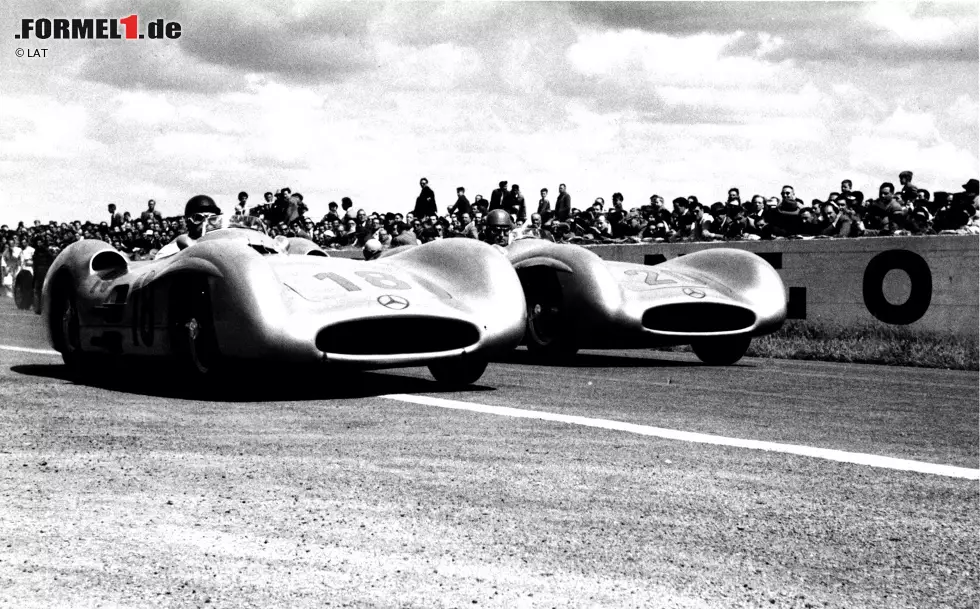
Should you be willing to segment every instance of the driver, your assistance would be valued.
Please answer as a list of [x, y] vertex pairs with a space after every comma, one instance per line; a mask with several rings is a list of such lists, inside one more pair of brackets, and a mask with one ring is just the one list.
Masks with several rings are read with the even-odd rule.
[[213, 199], [206, 195], [196, 195], [186, 202], [184, 216], [188, 234], [179, 236], [158, 251], [155, 258], [161, 258], [175, 254], [191, 245], [205, 233], [208, 219], [213, 216], [220, 215], [221, 211]]
[[505, 247], [511, 244], [514, 239], [513, 228], [514, 230], [514, 223], [509, 212], [501, 208], [497, 208], [489, 212], [486, 218], [486, 228], [483, 240], [489, 244]]

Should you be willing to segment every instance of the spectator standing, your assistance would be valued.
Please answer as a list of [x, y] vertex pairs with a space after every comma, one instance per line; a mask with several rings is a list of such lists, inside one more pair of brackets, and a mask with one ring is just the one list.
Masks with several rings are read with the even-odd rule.
[[970, 179], [968, 182], [962, 185], [963, 189], [964, 189], [960, 196], [964, 199], [964, 203], [971, 204], [975, 211], [978, 207], [978, 191], [980, 191], [980, 182], [976, 179]]
[[483, 214], [485, 215], [488, 210], [488, 202], [483, 198], [481, 194], [475, 195], [472, 207], [472, 213], [474, 217], [478, 214]]
[[341, 201], [341, 207], [343, 211], [341, 219], [345, 224], [349, 220], [354, 219], [356, 215], [356, 212], [353, 208], [353, 203], [351, 198], [344, 196]]
[[462, 185], [456, 188], [457, 194], [457, 198], [456, 202], [449, 210], [449, 215], [458, 217], [465, 213], [470, 215], [472, 212], [472, 206], [465, 194], [465, 189]]
[[745, 213], [745, 210], [741, 204], [740, 199], [736, 202], [729, 200], [725, 210], [728, 219], [722, 230], [724, 238], [730, 240], [742, 240], [748, 228], [749, 223]]
[[651, 205], [649, 214], [651, 219], [656, 221], [663, 220], [669, 223], [671, 216], [671, 212], [665, 206], [665, 200], [660, 194], [653, 194], [650, 198]]
[[938, 210], [934, 223], [935, 231], [961, 231], [967, 227], [977, 212], [979, 183], [977, 179], [972, 179], [963, 185], [963, 191], [947, 197], [947, 202]]
[[328, 212], [321, 221], [325, 223], [331, 224], [335, 221], [340, 221], [340, 215], [338, 211], [338, 205], [335, 201], [331, 201], [328, 205]]
[[243, 191], [238, 193], [238, 201], [234, 210], [234, 215], [247, 215], [247, 203], [249, 196], [247, 192]]
[[[822, 227], [819, 219], [820, 215], [819, 209], [816, 213], [812, 207], [802, 208], [800, 212], [800, 226], [798, 236], [808, 238], [816, 236], [820, 231]], [[826, 202], [835, 206], [838, 205], [833, 201]]]
[[690, 209], [690, 203], [688, 199], [684, 197], [676, 197], [672, 202], [672, 206], [673, 210], [671, 216], [669, 224], [675, 229], [683, 224], [688, 223], [692, 218], [688, 217]]
[[715, 241], [724, 239], [722, 234], [714, 231], [715, 222], [714, 217], [710, 214], [705, 213], [705, 209], [704, 205], [698, 202], [694, 202], [691, 209], [694, 219], [694, 236], [697, 241]]
[[883, 182], [879, 189], [879, 197], [869, 204], [865, 213], [865, 223], [867, 228], [873, 230], [888, 230], [888, 226], [897, 222], [902, 224], [904, 212], [904, 207], [895, 197], [893, 184], [889, 182]]
[[420, 193], [417, 198], [414, 209], [414, 213], [415, 217], [426, 217], [438, 214], [434, 192], [430, 189], [428, 179], [424, 177], [420, 179]]
[[523, 223], [527, 217], [525, 200], [518, 184], [513, 184], [511, 190], [506, 198], [505, 210], [517, 219], [518, 223]]
[[800, 214], [803, 204], [795, 197], [795, 189], [790, 185], [784, 185], [781, 191], [782, 199], [778, 205], [768, 213], [766, 219], [769, 226], [770, 236], [775, 237], [784, 237], [799, 234], [801, 221]]
[[731, 205], [733, 204], [741, 207], [740, 190], [736, 187], [731, 187], [728, 191], [728, 198], [726, 204]]
[[140, 219], [145, 223], [153, 222], [154, 221], [158, 222], [162, 221], [162, 214], [154, 208], [156, 207], [156, 200], [150, 199], [147, 204], [147, 209], [141, 213]]
[[559, 194], [556, 200], [555, 207], [555, 219], [560, 222], [567, 222], [571, 214], [571, 199], [570, 195], [567, 191], [566, 185], [563, 183], [559, 185]]
[[507, 189], [508, 181], [503, 180], [499, 182], [499, 187], [492, 192], [489, 206], [487, 212], [497, 209], [504, 208], [504, 201], [508, 193]]
[[542, 188], [540, 192], [540, 197], [536, 213], [541, 216], [544, 222], [548, 222], [551, 218], [552, 214], [551, 204], [548, 198], [548, 188]]
[[848, 179], [844, 179], [841, 183], [840, 197], [845, 197], [848, 195], [853, 195], [860, 198], [859, 199], [862, 203], [864, 200], [864, 196], [863, 192], [853, 190], [853, 184], [852, 180]]
[[32, 258], [33, 274], [33, 305], [35, 313], [41, 313], [42, 291], [44, 280], [50, 267], [54, 260], [55, 256], [53, 245], [43, 233], [36, 237], [34, 245], [34, 253]]
[[613, 208], [606, 214], [606, 218], [612, 229], [613, 237], [618, 238], [625, 236], [626, 223], [625, 222], [627, 215], [623, 207], [624, 198], [621, 192], [615, 192], [612, 196], [612, 204]]
[[899, 177], [900, 184], [902, 188], [899, 194], [901, 199], [906, 202], [914, 202], [918, 197], [918, 187], [912, 183], [913, 176], [913, 172], [908, 170], [900, 172]]
[[122, 214], [117, 211], [117, 207], [114, 203], [110, 203], [107, 207], [110, 217], [109, 224], [110, 228], [115, 227], [121, 227], [124, 223], [124, 219]]

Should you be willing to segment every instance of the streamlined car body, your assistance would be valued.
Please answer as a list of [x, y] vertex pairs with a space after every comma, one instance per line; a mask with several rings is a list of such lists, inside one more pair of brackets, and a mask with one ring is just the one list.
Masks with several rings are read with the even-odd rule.
[[521, 285], [512, 267], [490, 246], [470, 240], [446, 240], [412, 248], [372, 261], [332, 258], [307, 239], [270, 237], [253, 224], [225, 223], [167, 257], [135, 263], [102, 241], [84, 239], [69, 246], [57, 257], [46, 276], [43, 289], [43, 312], [52, 345], [74, 369], [83, 369], [93, 355], [162, 356], [178, 359], [190, 373], [206, 377], [235, 359], [306, 363], [320, 362], [364, 369], [427, 365], [437, 380], [452, 383], [475, 383], [494, 353], [515, 347], [525, 329], [525, 309]]
[[727, 365], [737, 362], [747, 350], [752, 337], [774, 332], [785, 321], [787, 310], [785, 288], [777, 272], [764, 260], [751, 252], [724, 248], [699, 251], [652, 266], [606, 261], [583, 247], [534, 239], [521, 239], [506, 247], [506, 253], [521, 279], [528, 308], [526, 343], [529, 349], [545, 357], [566, 357], [581, 348], [633, 348], [690, 344], [700, 359], [709, 364]]

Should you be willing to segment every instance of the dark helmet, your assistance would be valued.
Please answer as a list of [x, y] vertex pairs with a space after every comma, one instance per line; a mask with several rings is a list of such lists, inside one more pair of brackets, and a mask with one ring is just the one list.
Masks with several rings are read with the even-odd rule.
[[513, 228], [513, 221], [510, 214], [506, 210], [497, 208], [489, 212], [486, 218], [486, 226], [489, 228], [498, 228], [502, 227], [510, 229]]
[[207, 213], [220, 214], [221, 210], [212, 198], [206, 195], [196, 195], [187, 201], [184, 214], [186, 218], [196, 213]]

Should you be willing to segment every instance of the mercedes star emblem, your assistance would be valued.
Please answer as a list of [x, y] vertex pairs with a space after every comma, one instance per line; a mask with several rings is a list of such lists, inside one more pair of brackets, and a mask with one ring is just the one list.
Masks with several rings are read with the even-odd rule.
[[377, 298], [378, 303], [387, 308], [395, 310], [403, 310], [409, 306], [409, 301], [403, 297], [390, 295], [382, 295]]
[[684, 288], [683, 291], [685, 294], [693, 298], [697, 298], [698, 299], [703, 298], [706, 296], [705, 292], [699, 289], [693, 288]]

